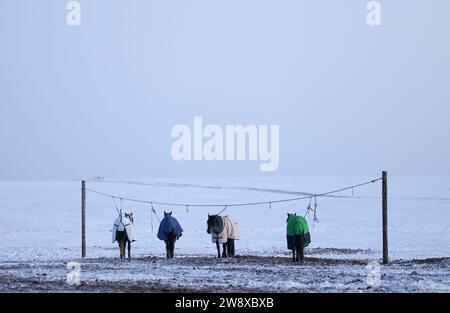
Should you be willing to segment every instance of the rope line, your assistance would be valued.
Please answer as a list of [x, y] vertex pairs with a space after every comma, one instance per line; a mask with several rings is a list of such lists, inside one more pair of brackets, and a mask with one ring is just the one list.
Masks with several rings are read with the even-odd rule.
[[[290, 194], [294, 194], [304, 196], [315, 196], [312, 193], [303, 191], [289, 191], [273, 189], [259, 188], [244, 186], [228, 186], [206, 185], [193, 184], [175, 183], [150, 183], [133, 181], [123, 180], [97, 180], [86, 180], [87, 182], [98, 183], [128, 184], [132, 185], [145, 186], [168, 187], [172, 188], [187, 187], [199, 188], [210, 189], [215, 189], [238, 190], [243, 190], [274, 193]], [[344, 196], [342, 195], [338, 196], [328, 195], [328, 197], [350, 198], [353, 196]]]
[[86, 191], [120, 200], [121, 201], [125, 201], [141, 203], [171, 206], [187, 207], [186, 208], [188, 212], [189, 207], [224, 207], [224, 209], [229, 207], [246, 206], [251, 206], [268, 204], [271, 208], [272, 204], [279, 203], [289, 202], [301, 200], [314, 198], [327, 196], [333, 194], [356, 188], [376, 182], [382, 179], [382, 177], [375, 179], [354, 185], [347, 187], [326, 192], [323, 193], [313, 194], [306, 196], [298, 197], [276, 200], [255, 202], [233, 203], [228, 204], [224, 203], [220, 204], [196, 204], [178, 203], [162, 202], [145, 200], [122, 197], [110, 194], [87, 188]]
[[121, 211], [118, 209], [117, 204], [114, 197], [112, 197], [112, 199], [114, 203], [115, 208], [119, 216], [121, 216]]

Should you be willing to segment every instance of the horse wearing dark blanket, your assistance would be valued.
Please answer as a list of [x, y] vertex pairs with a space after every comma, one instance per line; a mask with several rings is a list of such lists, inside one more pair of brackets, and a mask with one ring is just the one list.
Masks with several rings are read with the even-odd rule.
[[301, 216], [297, 216], [296, 214], [288, 214], [287, 223], [287, 243], [288, 249], [292, 250], [293, 254], [293, 261], [304, 262], [304, 247], [307, 247], [311, 243], [311, 239], [309, 229], [307, 222], [305, 218]]
[[212, 235], [212, 242], [217, 244], [216, 245], [219, 259], [221, 257], [220, 250], [220, 244], [223, 244], [223, 249], [222, 258], [233, 257], [235, 256], [235, 250], [234, 241], [239, 239], [239, 231], [236, 223], [231, 217], [227, 216], [223, 217], [218, 215], [208, 215], [207, 226], [207, 233]]
[[167, 258], [174, 258], [174, 251], [175, 243], [182, 235], [183, 230], [177, 219], [172, 216], [172, 212], [168, 213], [164, 211], [164, 217], [161, 222], [159, 227], [158, 234], [159, 239], [164, 241], [166, 245], [166, 254]]

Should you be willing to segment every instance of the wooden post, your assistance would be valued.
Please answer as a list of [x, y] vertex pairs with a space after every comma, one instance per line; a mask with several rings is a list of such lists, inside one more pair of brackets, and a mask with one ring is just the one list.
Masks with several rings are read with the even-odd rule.
[[382, 218], [383, 230], [382, 228], [383, 236], [383, 264], [388, 264], [389, 260], [388, 255], [388, 210], [387, 205], [388, 207], [387, 198], [387, 172], [383, 170], [382, 175]]
[[81, 242], [82, 241], [81, 251], [81, 255], [83, 258], [86, 257], [86, 185], [84, 179], [82, 182], [82, 189], [81, 187], [82, 193], [82, 210], [81, 214], [82, 222], [82, 234]]

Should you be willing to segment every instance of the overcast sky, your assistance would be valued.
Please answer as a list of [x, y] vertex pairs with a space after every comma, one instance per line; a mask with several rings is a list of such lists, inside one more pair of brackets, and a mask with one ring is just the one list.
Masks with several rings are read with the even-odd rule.
[[[367, 1], [233, 0], [134, 0], [81, 0], [81, 27], [66, 24], [66, 1], [2, 0], [0, 4], [0, 180], [43, 179], [74, 179], [98, 176], [122, 178], [210, 176], [375, 176], [385, 168], [394, 176], [450, 176], [450, 2], [446, 0], [426, 1], [381, 1], [381, 26], [371, 27], [366, 24]], [[170, 154], [172, 127], [180, 123], [192, 126], [194, 116], [202, 116], [205, 124], [280, 124], [280, 164], [277, 172], [259, 172], [259, 161], [173, 161]]]

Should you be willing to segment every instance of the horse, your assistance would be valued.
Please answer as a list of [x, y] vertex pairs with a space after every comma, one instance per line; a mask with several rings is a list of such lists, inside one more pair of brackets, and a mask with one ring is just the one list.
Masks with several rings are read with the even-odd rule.
[[131, 243], [136, 240], [134, 233], [133, 226], [134, 220], [132, 211], [131, 213], [125, 213], [123, 217], [122, 214], [115, 220], [113, 228], [113, 236], [112, 240], [113, 244], [116, 240], [118, 242], [120, 253], [120, 259], [125, 258], [125, 251], [128, 246], [128, 259], [131, 259]]
[[287, 225], [286, 231], [287, 233], [287, 243], [288, 249], [292, 250], [293, 256], [292, 260], [295, 261], [303, 263], [304, 261], [304, 247], [306, 247], [310, 244], [311, 240], [309, 229], [307, 222], [305, 218], [301, 216], [297, 216], [296, 213], [292, 214], [287, 213], [288, 216], [286, 221]]
[[223, 217], [218, 215], [208, 215], [207, 226], [207, 233], [212, 235], [212, 242], [216, 244], [218, 254], [217, 258], [221, 258], [220, 249], [220, 244], [223, 244], [223, 249], [222, 258], [233, 257], [235, 256], [235, 248], [234, 241], [239, 239], [239, 231], [236, 223], [231, 217], [227, 216]]
[[166, 258], [173, 258], [174, 254], [175, 242], [182, 236], [183, 230], [177, 219], [172, 216], [172, 212], [164, 212], [164, 218], [161, 220], [157, 236], [160, 240], [164, 240], [166, 247]]

